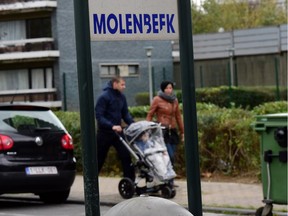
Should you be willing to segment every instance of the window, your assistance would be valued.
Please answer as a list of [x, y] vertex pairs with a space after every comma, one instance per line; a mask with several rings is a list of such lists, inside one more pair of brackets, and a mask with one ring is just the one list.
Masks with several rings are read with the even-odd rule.
[[29, 79], [28, 70], [22, 69], [24, 70], [16, 70], [4, 71], [0, 71], [0, 91], [11, 90], [29, 89]]
[[25, 20], [8, 21], [4, 22], [0, 22], [0, 40], [6, 40], [4, 41], [14, 40], [18, 40], [34, 38], [51, 37], [52, 37], [52, 30], [51, 17], [46, 17], [48, 18], [29, 19], [25, 21]]
[[52, 68], [38, 68], [36, 69], [26, 69], [16, 70], [0, 71], [0, 91], [11, 90], [32, 89], [49, 88], [53, 88], [53, 73]]
[[51, 18], [49, 17], [47, 18], [35, 19], [31, 19], [26, 21], [26, 26], [27, 38], [35, 38], [48, 37], [52, 37], [52, 33], [51, 28], [52, 30], [51, 23]]
[[21, 20], [19, 21], [14, 21], [0, 22], [0, 40], [6, 41], [13, 40], [19, 40], [24, 38], [25, 40], [26, 36], [25, 21]]
[[103, 77], [121, 76], [123, 77], [134, 76], [138, 76], [139, 74], [139, 65], [137, 64], [100, 64], [100, 76]]
[[101, 76], [114, 76], [119, 74], [119, 72], [117, 72], [117, 66], [113, 65], [115, 66], [104, 65], [106, 66], [101, 66]]

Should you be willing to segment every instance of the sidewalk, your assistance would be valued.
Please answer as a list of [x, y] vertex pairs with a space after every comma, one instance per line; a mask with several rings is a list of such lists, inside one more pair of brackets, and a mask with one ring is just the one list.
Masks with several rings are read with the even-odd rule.
[[[257, 208], [264, 206], [262, 202], [263, 196], [262, 188], [261, 184], [249, 184], [210, 182], [201, 182], [202, 199], [203, 211], [220, 211], [227, 208], [238, 213], [238, 215], [249, 213], [253, 215]], [[120, 195], [118, 191], [118, 184], [121, 178], [99, 177], [99, 183], [100, 203], [104, 205], [114, 205], [125, 200]], [[182, 180], [176, 180], [174, 183], [180, 187], [175, 188], [177, 192], [175, 197], [171, 201], [175, 202], [184, 207], [188, 207], [187, 188], [187, 182]], [[84, 201], [84, 181], [83, 176], [78, 175], [71, 189], [69, 200], [74, 201]], [[279, 205], [273, 204], [273, 212], [283, 212], [278, 215], [288, 215], [288, 205]]]

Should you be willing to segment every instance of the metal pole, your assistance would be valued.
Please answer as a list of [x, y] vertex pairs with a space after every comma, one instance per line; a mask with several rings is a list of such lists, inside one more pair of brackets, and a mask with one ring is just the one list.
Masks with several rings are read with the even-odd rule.
[[238, 86], [238, 74], [237, 67], [237, 63], [235, 63], [233, 69], [234, 67], [234, 75], [235, 79], [234, 77], [235, 82], [235, 86]]
[[166, 80], [166, 71], [164, 66], [163, 69], [162, 74], [163, 80]]
[[204, 86], [203, 75], [202, 66], [200, 66], [200, 80], [201, 88], [205, 87]]
[[153, 47], [151, 46], [147, 46], [149, 47], [145, 47], [146, 53], [146, 55], [148, 59], [148, 69], [149, 85], [149, 98], [150, 104], [152, 104], [153, 96], [153, 86], [152, 75], [151, 60], [152, 53]]
[[155, 95], [155, 71], [153, 66], [152, 68], [152, 92], [153, 98]]
[[149, 98], [150, 104], [152, 104], [153, 96], [153, 88], [152, 84], [153, 85], [152, 79], [152, 75], [151, 60], [151, 56], [149, 56], [148, 59], [148, 65], [149, 81]]
[[66, 89], [66, 73], [63, 73], [63, 110], [66, 111], [67, 111], [67, 104]]
[[227, 69], [228, 73], [227, 73], [229, 84], [229, 91], [228, 89], [229, 93], [229, 100], [227, 106], [230, 107], [231, 107], [232, 97], [232, 91], [231, 76], [231, 63], [230, 61], [227, 65]]
[[187, 180], [188, 202], [189, 211], [196, 216], [202, 216], [202, 203], [201, 192], [200, 169], [199, 162], [198, 139], [197, 118], [195, 90], [195, 78], [193, 46], [192, 31], [191, 8], [191, 4], [190, 0], [178, 0], [179, 29], [180, 31], [179, 39], [180, 43], [181, 75], [182, 87], [183, 107], [185, 135], [185, 151]]
[[230, 48], [229, 50], [230, 62], [230, 86], [234, 86], [234, 71], [233, 60], [234, 52], [234, 48]]
[[280, 96], [279, 81], [279, 77], [278, 64], [278, 60], [276, 56], [274, 63], [275, 65], [275, 73], [276, 89], [276, 101], [279, 101], [280, 100]]
[[230, 81], [232, 87], [234, 84], [233, 68], [233, 56], [230, 56]]
[[83, 166], [84, 184], [85, 206], [85, 210], [86, 216], [100, 216], [99, 187], [98, 183], [97, 152], [96, 147], [97, 145], [95, 133], [95, 120], [94, 109], [92, 73], [91, 52], [91, 46], [90, 41], [88, 0], [74, 0], [75, 29], [77, 57], [78, 88], [79, 92], [80, 108], [81, 130], [81, 142], [83, 146], [82, 150]]

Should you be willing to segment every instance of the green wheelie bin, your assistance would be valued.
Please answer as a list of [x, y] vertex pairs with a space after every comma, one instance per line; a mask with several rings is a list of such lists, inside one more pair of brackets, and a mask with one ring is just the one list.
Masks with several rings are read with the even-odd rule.
[[261, 177], [264, 197], [263, 201], [266, 205], [257, 209], [256, 216], [272, 216], [273, 203], [276, 204], [287, 204], [287, 125], [288, 113], [272, 114], [262, 115], [256, 116], [256, 121], [253, 125], [255, 131], [259, 133], [260, 137]]

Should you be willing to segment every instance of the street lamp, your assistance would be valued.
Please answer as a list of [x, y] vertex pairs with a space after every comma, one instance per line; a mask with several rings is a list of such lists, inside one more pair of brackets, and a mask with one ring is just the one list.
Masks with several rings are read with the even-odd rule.
[[153, 92], [152, 79], [152, 75], [151, 60], [152, 53], [153, 47], [151, 46], [147, 46], [149, 47], [145, 47], [146, 53], [146, 55], [148, 59], [148, 66], [149, 82], [149, 99], [151, 105], [153, 98]]

